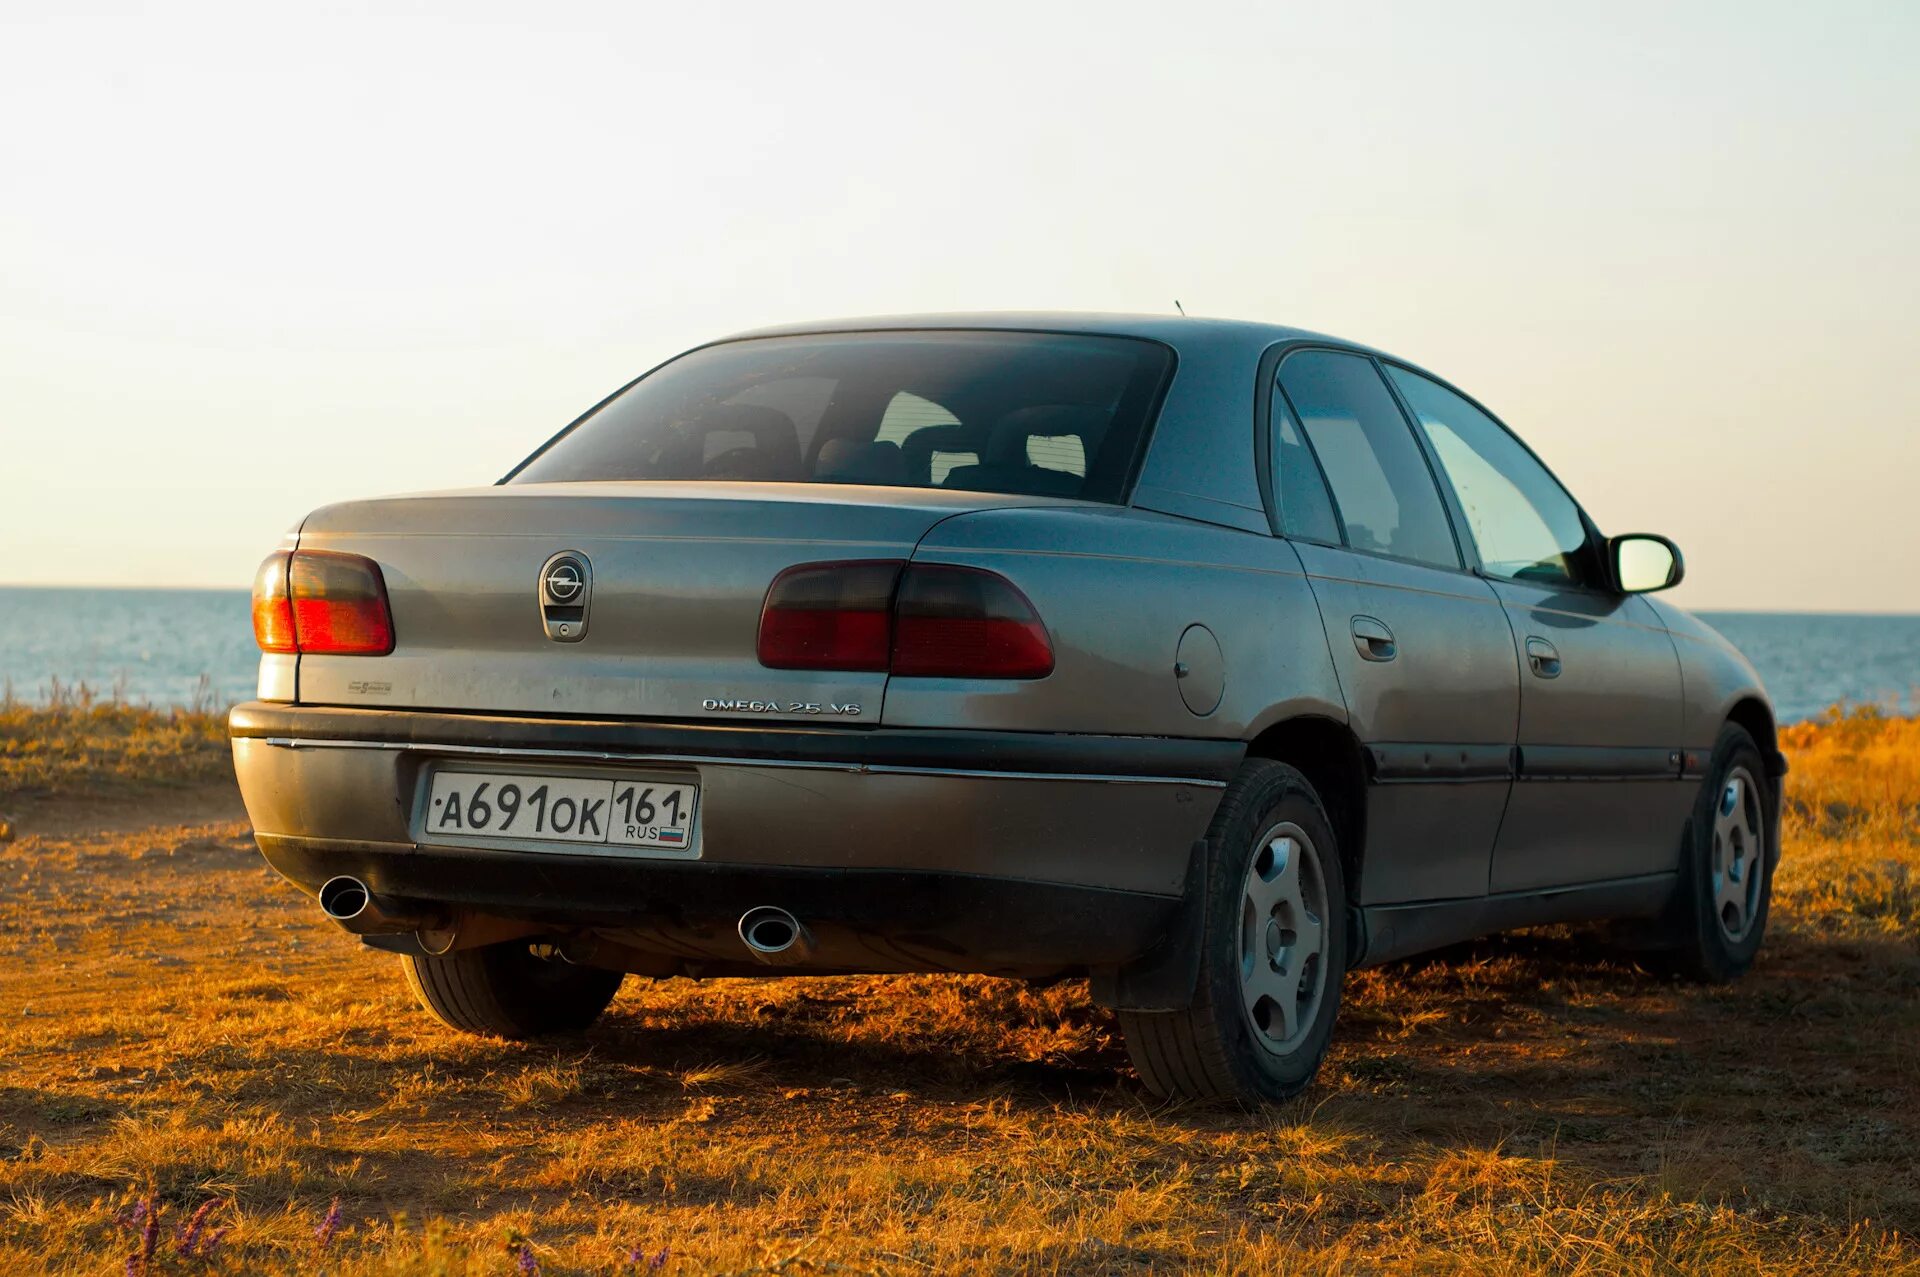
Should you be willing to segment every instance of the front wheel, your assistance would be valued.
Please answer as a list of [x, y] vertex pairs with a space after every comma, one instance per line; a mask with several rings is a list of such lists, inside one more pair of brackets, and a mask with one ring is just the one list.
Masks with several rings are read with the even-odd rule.
[[525, 1040], [550, 1034], [580, 1032], [593, 1023], [612, 1000], [624, 979], [623, 973], [570, 964], [559, 958], [538, 956], [526, 942], [510, 942], [454, 952], [444, 956], [402, 956], [401, 961], [408, 984], [422, 1007], [447, 1026], [468, 1033]]
[[1772, 839], [1775, 829], [1773, 797], [1761, 754], [1748, 732], [1730, 723], [1721, 731], [1690, 823], [1667, 938], [1673, 947], [1666, 952], [1667, 963], [1681, 976], [1706, 982], [1726, 982], [1738, 978], [1752, 963], [1762, 943], [1769, 910], [1773, 870], [1778, 857]]
[[1258, 759], [1247, 762], [1225, 795], [1209, 832], [1201, 927], [1201, 969], [1190, 1006], [1172, 1011], [1122, 1011], [1119, 1016], [1129, 1054], [1147, 1089], [1166, 1097], [1233, 1100], [1248, 1105], [1288, 1098], [1305, 1088], [1317, 1071], [1329, 1045], [1345, 973], [1347, 947], [1345, 886], [1337, 842], [1319, 797], [1305, 776], [1286, 764]]

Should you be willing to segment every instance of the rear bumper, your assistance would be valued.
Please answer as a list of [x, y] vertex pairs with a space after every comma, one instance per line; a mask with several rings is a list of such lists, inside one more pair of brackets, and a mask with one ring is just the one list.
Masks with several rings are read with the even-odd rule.
[[[732, 953], [731, 923], [749, 906], [780, 904], [821, 933], [820, 965], [834, 969], [1032, 971], [1119, 964], [1152, 948], [1180, 900], [1193, 844], [1204, 835], [1225, 782], [1244, 754], [1241, 743], [1013, 733], [711, 726], [304, 707], [250, 703], [235, 708], [229, 721], [239, 782], [262, 850], [274, 867], [311, 893], [331, 875], [350, 872], [383, 894], [435, 900], [490, 915], [658, 935], [668, 951], [700, 950], [705, 935]], [[521, 766], [593, 773], [634, 769], [698, 781], [697, 859], [581, 854], [578, 848], [449, 847], [426, 839], [414, 812], [424, 776], [435, 766]]]
[[797, 916], [816, 938], [809, 969], [819, 972], [961, 971], [1011, 975], [1038, 975], [1123, 965], [1152, 950], [1180, 908], [1180, 898], [993, 876], [869, 869], [788, 868], [484, 852], [258, 835], [258, 842], [271, 866], [310, 892], [336, 874], [357, 876], [381, 896], [436, 901], [486, 916], [551, 925], [555, 933], [591, 931], [633, 947], [725, 973], [748, 958], [733, 928], [741, 915], [755, 906], [778, 905]]

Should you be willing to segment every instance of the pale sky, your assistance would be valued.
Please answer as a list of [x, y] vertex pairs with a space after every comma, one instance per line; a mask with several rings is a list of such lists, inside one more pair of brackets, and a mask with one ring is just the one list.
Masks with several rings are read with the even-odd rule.
[[853, 314], [1008, 308], [1170, 311], [1292, 323], [1375, 344], [1435, 369], [1489, 404], [1555, 467], [1605, 530], [1667, 532], [1689, 557], [1683, 605], [1772, 609], [1920, 610], [1920, 3], [1641, 3], [881, 4], [96, 4], [0, 2], [0, 582], [245, 586], [257, 562], [309, 508], [351, 496], [488, 482], [615, 385], [677, 350], [749, 325]]

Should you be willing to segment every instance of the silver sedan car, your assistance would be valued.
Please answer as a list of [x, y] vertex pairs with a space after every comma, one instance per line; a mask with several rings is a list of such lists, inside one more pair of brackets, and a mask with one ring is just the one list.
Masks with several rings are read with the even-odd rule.
[[349, 502], [312, 512], [262, 566], [254, 589], [259, 695], [230, 716], [237, 771], [262, 853], [346, 929], [397, 955], [423, 1006], [455, 1029], [517, 1038], [584, 1029], [630, 973], [649, 977], [952, 971], [1041, 979], [1080, 975], [1117, 1015], [1144, 1086], [1162, 1095], [1261, 1102], [1305, 1087], [1328, 1048], [1346, 971], [1512, 927], [1619, 919], [1680, 972], [1725, 981], [1752, 962], [1766, 924], [1783, 768], [1769, 702], [1752, 667], [1708, 626], [1650, 595], [1681, 579], [1680, 553], [1658, 535], [1605, 535], [1532, 452], [1474, 399], [1427, 371], [1376, 350], [1284, 327], [1193, 319], [1046, 314], [920, 317], [801, 325], [701, 345], [638, 378], [556, 435], [495, 486]]

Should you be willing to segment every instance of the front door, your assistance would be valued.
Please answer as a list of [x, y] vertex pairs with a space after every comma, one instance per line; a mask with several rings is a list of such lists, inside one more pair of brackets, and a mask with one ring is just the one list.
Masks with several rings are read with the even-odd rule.
[[1448, 481], [1488, 582], [1504, 606], [1521, 675], [1516, 781], [1494, 853], [1490, 889], [1496, 893], [1605, 881], [1671, 871], [1677, 864], [1680, 834], [1695, 787], [1679, 781], [1682, 703], [1679, 662], [1671, 640], [1646, 600], [1614, 592], [1605, 580], [1597, 539], [1572, 499], [1538, 460], [1498, 422], [1454, 391], [1407, 369], [1389, 365], [1389, 376], [1416, 418]]
[[1697, 786], [1679, 781], [1682, 699], [1678, 660], [1671, 640], [1644, 599], [1595, 591], [1555, 589], [1521, 581], [1495, 582], [1511, 620], [1523, 662], [1518, 779], [1495, 853], [1492, 886], [1496, 892], [1634, 877], [1674, 870], [1680, 850], [1679, 835]]
[[1368, 834], [1362, 881], [1352, 888], [1360, 905], [1482, 896], [1510, 784], [1510, 760], [1519, 708], [1519, 679], [1509, 625], [1491, 585], [1466, 571], [1430, 467], [1372, 359], [1352, 353], [1312, 349], [1289, 354], [1280, 365], [1270, 420], [1273, 489], [1283, 528], [1295, 545], [1317, 599], [1353, 729], [1369, 753]]

